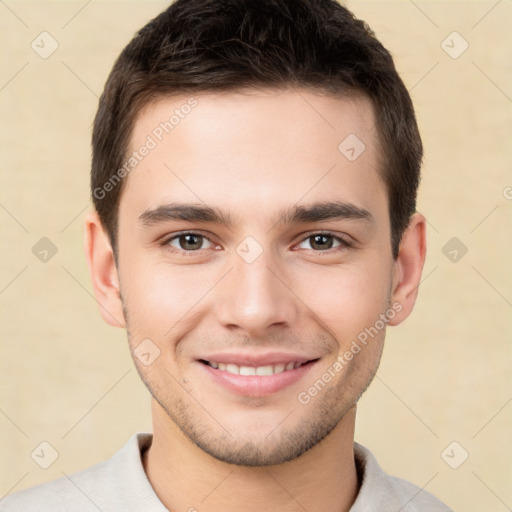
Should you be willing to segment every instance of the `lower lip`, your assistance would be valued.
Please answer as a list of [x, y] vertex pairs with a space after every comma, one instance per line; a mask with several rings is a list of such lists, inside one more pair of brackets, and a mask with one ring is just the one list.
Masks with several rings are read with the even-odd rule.
[[276, 374], [265, 376], [250, 375], [250, 376], [234, 374], [214, 368], [206, 364], [199, 362], [198, 363], [214, 381], [218, 383], [234, 393], [246, 396], [257, 397], [268, 396], [279, 392], [295, 383], [305, 376], [316, 363], [318, 361], [312, 361], [292, 370], [286, 370]]

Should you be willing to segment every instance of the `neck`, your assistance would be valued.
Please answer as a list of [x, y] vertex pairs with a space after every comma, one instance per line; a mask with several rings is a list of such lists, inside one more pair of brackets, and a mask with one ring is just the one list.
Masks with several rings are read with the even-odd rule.
[[315, 446], [298, 458], [283, 464], [260, 467], [237, 466], [219, 461], [201, 450], [182, 433], [154, 399], [152, 405], [154, 432], [152, 445], [143, 457], [144, 469], [153, 488], [161, 501], [170, 511], [185, 510], [207, 512], [218, 512], [276, 510], [283, 512], [318, 512], [327, 510], [339, 512], [347, 512], [356, 498], [358, 490], [357, 474], [354, 460], [353, 443], [355, 419], [355, 406], [349, 410], [331, 433]]

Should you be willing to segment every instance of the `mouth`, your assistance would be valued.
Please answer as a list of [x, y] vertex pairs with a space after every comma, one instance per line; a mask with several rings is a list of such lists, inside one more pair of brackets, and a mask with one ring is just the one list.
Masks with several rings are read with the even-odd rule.
[[225, 371], [229, 374], [251, 376], [249, 375], [268, 376], [296, 369], [313, 362], [316, 362], [319, 359], [310, 360], [305, 362], [293, 361], [271, 365], [252, 366], [238, 365], [234, 363], [219, 362], [200, 359], [200, 362], [213, 368], [221, 371]]
[[230, 392], [240, 395], [255, 397], [268, 396], [279, 392], [304, 378], [304, 377], [321, 358], [309, 359], [300, 356], [292, 358], [277, 355], [273, 357], [259, 358], [242, 358], [235, 356], [223, 356], [197, 360], [203, 370], [212, 382]]

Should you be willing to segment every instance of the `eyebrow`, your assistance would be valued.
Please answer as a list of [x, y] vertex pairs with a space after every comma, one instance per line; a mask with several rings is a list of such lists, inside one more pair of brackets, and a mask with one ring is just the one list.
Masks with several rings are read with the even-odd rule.
[[[340, 201], [331, 201], [329, 202], [320, 202], [309, 205], [296, 205], [284, 210], [277, 215], [274, 224], [292, 224], [309, 223], [321, 221], [330, 221], [347, 219], [373, 221], [373, 216], [369, 211], [353, 204]], [[140, 215], [138, 219], [141, 224], [147, 227], [169, 221], [182, 221], [223, 224], [229, 227], [233, 226], [233, 220], [230, 214], [217, 207], [184, 203], [171, 203], [147, 210]]]
[[301, 205], [290, 208], [278, 216], [279, 220], [278, 223], [289, 224], [305, 223], [322, 221], [350, 219], [372, 221], [373, 217], [369, 211], [353, 204], [339, 201], [323, 202], [305, 206]]

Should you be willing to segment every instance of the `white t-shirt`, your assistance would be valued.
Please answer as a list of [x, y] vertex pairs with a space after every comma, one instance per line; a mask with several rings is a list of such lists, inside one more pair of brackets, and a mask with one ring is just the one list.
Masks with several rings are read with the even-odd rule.
[[[0, 511], [6, 512], [168, 512], [155, 493], [144, 471], [141, 455], [152, 443], [152, 433], [138, 433], [133, 436], [127, 444], [110, 459], [77, 473], [25, 490], [9, 495], [0, 501]], [[404, 480], [386, 475], [370, 451], [356, 442], [354, 446], [356, 465], [362, 478], [362, 484], [355, 502], [349, 512], [451, 512], [450, 508], [426, 491]]]

